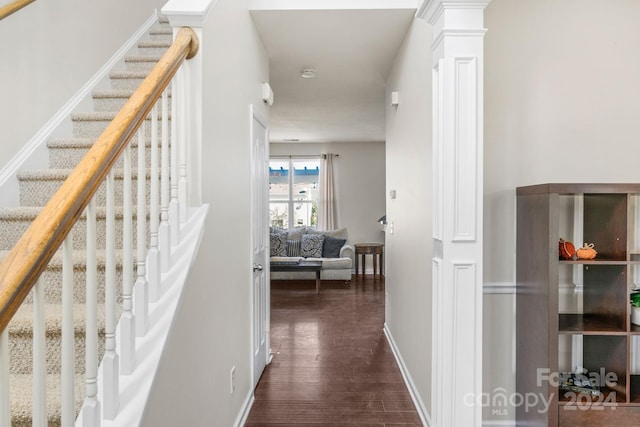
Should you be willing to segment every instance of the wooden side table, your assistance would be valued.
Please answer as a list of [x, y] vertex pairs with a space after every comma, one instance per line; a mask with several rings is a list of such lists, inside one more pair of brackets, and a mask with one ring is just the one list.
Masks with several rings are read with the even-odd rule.
[[355, 273], [358, 274], [359, 266], [359, 257], [362, 256], [362, 274], [364, 275], [365, 271], [366, 255], [371, 254], [373, 259], [373, 272], [375, 277], [377, 269], [380, 276], [382, 275], [383, 257], [383, 244], [379, 243], [360, 243], [354, 244], [355, 256]]

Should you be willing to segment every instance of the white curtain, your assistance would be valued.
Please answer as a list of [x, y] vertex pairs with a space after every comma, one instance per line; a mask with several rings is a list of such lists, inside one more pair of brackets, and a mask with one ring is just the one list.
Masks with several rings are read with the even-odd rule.
[[337, 213], [335, 198], [335, 192], [333, 168], [333, 161], [337, 154], [324, 154], [321, 168], [320, 187], [321, 195], [320, 196], [321, 207], [319, 219], [319, 225], [321, 230], [331, 230], [337, 228]]

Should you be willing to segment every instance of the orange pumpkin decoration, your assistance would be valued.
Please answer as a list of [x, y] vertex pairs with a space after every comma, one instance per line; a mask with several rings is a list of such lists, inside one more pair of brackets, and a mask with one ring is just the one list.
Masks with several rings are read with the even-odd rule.
[[588, 260], [593, 259], [597, 256], [597, 252], [594, 248], [594, 244], [592, 243], [588, 244], [584, 242], [584, 246], [576, 251], [576, 254], [579, 259], [583, 259]]
[[576, 252], [574, 244], [561, 238], [559, 241], [559, 254], [560, 258], [567, 260], [569, 260], [573, 259], [576, 254]]

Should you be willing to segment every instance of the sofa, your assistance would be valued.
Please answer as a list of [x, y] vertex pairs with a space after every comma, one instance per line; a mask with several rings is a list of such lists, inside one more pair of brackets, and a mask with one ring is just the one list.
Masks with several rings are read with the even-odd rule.
[[[354, 248], [348, 244], [348, 233], [346, 228], [323, 231], [317, 230], [312, 227], [302, 226], [287, 230], [274, 228], [270, 228], [270, 253], [272, 262], [298, 260], [304, 259], [322, 262], [321, 280], [340, 280], [347, 281], [351, 280], [354, 257]], [[315, 279], [315, 272], [308, 271], [270, 272], [273, 280], [294, 280]]]

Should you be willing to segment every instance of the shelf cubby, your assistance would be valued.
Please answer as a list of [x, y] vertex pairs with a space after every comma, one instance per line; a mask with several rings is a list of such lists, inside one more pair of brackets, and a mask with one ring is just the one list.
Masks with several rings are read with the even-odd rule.
[[603, 194], [584, 194], [584, 241], [588, 243], [595, 243], [599, 259], [627, 261], [627, 223], [628, 195], [623, 193]]
[[605, 334], [609, 334], [613, 335], [620, 334], [626, 334], [626, 327], [620, 323], [624, 322], [624, 318], [614, 317], [609, 317], [596, 314], [559, 314], [559, 325], [558, 332], [561, 334], [574, 334], [587, 335], [596, 334], [600, 335]]
[[630, 375], [630, 400], [629, 398], [630, 403], [633, 403], [640, 404], [640, 375]]

